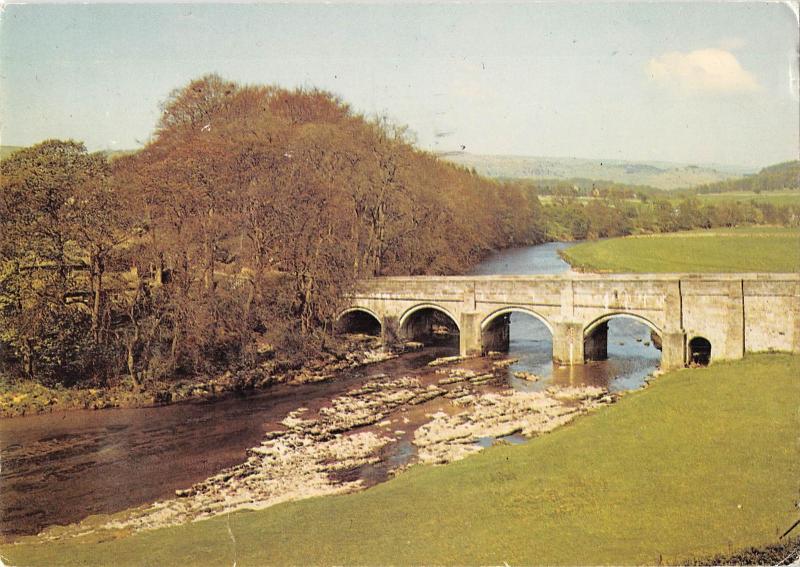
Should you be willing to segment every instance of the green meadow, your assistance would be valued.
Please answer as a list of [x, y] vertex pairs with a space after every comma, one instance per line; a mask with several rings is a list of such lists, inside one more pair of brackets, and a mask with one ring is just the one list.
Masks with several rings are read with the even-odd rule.
[[93, 534], [61, 542], [39, 543], [34, 538], [2, 548], [3, 561], [16, 565], [113, 565], [424, 564], [641, 564], [672, 563], [773, 543], [798, 517], [796, 504], [800, 474], [797, 439], [800, 421], [796, 400], [800, 399], [800, 356], [764, 354], [700, 369], [673, 371], [658, 378], [651, 385], [553, 432], [518, 446], [497, 446], [459, 462], [442, 467], [416, 466], [390, 481], [359, 493], [287, 503], [259, 511], [240, 512], [182, 526], [137, 534]]
[[699, 194], [695, 196], [702, 202], [710, 204], [714, 204], [729, 201], [767, 203], [779, 206], [786, 205], [800, 205], [800, 191], [796, 190], [790, 190], [758, 193], [752, 192], [735, 192], [719, 193]]
[[800, 229], [768, 227], [740, 227], [740, 228], [628, 237], [582, 243], [561, 252], [565, 259], [576, 269], [611, 272], [794, 272], [800, 271]]

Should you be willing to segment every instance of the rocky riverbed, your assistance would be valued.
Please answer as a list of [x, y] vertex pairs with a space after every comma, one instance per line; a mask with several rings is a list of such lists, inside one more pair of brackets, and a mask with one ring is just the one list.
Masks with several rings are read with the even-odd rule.
[[[245, 508], [260, 509], [285, 501], [359, 490], [415, 463], [442, 464], [463, 458], [482, 449], [481, 440], [519, 434], [528, 437], [549, 431], [596, 407], [614, 401], [606, 390], [594, 387], [552, 388], [542, 392], [529, 393], [513, 391], [506, 386], [507, 370], [487, 359], [453, 359], [436, 362], [418, 374], [396, 378], [377, 376], [364, 384], [332, 399], [315, 410], [299, 407], [288, 413], [277, 428], [266, 433], [262, 442], [248, 451], [246, 460], [187, 488], [176, 491], [175, 497], [121, 513], [100, 522], [47, 530], [42, 535], [48, 539], [65, 537], [99, 529], [145, 530], [183, 523]], [[401, 447], [409, 454], [405, 459], [394, 459]], [[372, 475], [377, 468], [387, 474]]]

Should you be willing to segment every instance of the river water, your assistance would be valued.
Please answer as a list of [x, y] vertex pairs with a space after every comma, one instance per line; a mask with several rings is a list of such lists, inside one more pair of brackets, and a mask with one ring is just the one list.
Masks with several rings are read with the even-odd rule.
[[[0, 420], [0, 535], [5, 539], [36, 533], [48, 525], [72, 523], [93, 514], [110, 513], [172, 496], [175, 492], [246, 459], [246, 449], [259, 444], [266, 431], [276, 429], [289, 412], [301, 406], [314, 410], [333, 398], [380, 375], [399, 376], [420, 371], [433, 358], [456, 353], [453, 346], [433, 348], [355, 370], [343, 371], [333, 381], [299, 385], [283, 384], [246, 396], [230, 396], [213, 401], [183, 403], [153, 408], [74, 411]], [[515, 389], [533, 390], [555, 385], [596, 384], [615, 390], [638, 388], [658, 364], [660, 353], [651, 345], [648, 327], [622, 318], [609, 321], [609, 360], [571, 368], [555, 367], [551, 361], [552, 341], [545, 325], [529, 315], [514, 313], [511, 317], [510, 355], [520, 359], [508, 370], [508, 384]], [[557, 254], [567, 243], [548, 244], [499, 252], [475, 268], [473, 274], [514, 274], [561, 273], [570, 268]], [[534, 383], [514, 378], [514, 371], [531, 371], [544, 378]], [[407, 454], [391, 454], [386, 459], [402, 461]]]
[[[650, 329], [642, 323], [622, 317], [612, 318], [608, 324], [608, 360], [592, 362], [582, 366], [566, 367], [554, 366], [552, 359], [552, 336], [545, 324], [530, 315], [522, 313], [511, 313], [509, 355], [520, 360], [509, 368], [509, 384], [516, 389], [532, 391], [544, 389], [554, 384], [559, 385], [591, 384], [606, 387], [612, 392], [642, 387], [645, 379], [658, 367], [661, 352], [651, 343]], [[571, 267], [557, 253], [575, 243], [556, 242], [546, 244], [503, 251], [494, 255], [476, 267], [470, 274], [483, 275], [557, 274], [569, 271]], [[533, 383], [515, 378], [512, 373], [520, 371], [531, 372], [546, 379]]]

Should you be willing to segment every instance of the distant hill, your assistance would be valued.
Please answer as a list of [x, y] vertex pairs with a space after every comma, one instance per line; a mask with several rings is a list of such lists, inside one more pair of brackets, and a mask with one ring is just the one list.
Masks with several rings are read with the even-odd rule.
[[479, 155], [463, 153], [439, 156], [443, 159], [474, 169], [479, 173], [494, 178], [523, 179], [565, 179], [578, 178], [603, 180], [632, 185], [646, 185], [661, 189], [687, 188], [740, 178], [744, 175], [754, 173], [753, 169], [736, 167], [670, 163], [666, 162], [642, 162], [618, 160], [600, 160], [576, 158], [560, 158], [501, 155]]
[[730, 180], [709, 184], [696, 188], [697, 193], [757, 192], [779, 191], [788, 189], [800, 190], [800, 161], [796, 160], [777, 164], [763, 168], [757, 174], [734, 180]]

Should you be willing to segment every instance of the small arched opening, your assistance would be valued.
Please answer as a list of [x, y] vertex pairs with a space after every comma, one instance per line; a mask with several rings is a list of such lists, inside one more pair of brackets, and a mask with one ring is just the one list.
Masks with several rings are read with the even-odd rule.
[[453, 317], [443, 309], [432, 305], [425, 305], [411, 309], [402, 316], [399, 323], [400, 335], [404, 340], [418, 342], [428, 346], [457, 346], [459, 342], [459, 328]]
[[361, 308], [353, 308], [342, 313], [336, 321], [335, 330], [338, 334], [356, 334], [372, 336], [380, 336], [382, 329], [381, 323], [376, 314]]
[[689, 341], [689, 361], [690, 365], [701, 366], [706, 366], [710, 363], [711, 357], [711, 343], [706, 338], [698, 336], [693, 338]]

